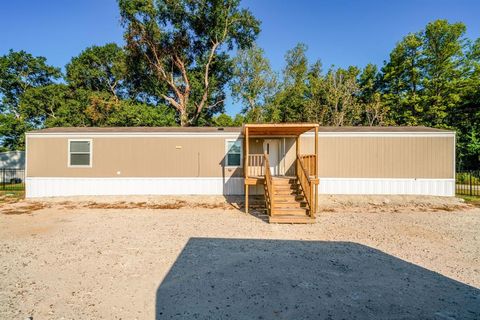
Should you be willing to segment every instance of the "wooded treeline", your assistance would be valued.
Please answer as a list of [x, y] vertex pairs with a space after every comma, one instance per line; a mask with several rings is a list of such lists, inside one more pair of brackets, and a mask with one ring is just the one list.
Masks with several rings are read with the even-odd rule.
[[[278, 72], [272, 69], [264, 51], [255, 44], [261, 25], [249, 10], [240, 8], [239, 0], [161, 0], [118, 0], [125, 33], [125, 47], [113, 43], [88, 48], [72, 59], [63, 70], [48, 64], [46, 58], [33, 56], [25, 51], [11, 51], [0, 58], [0, 130], [2, 149], [24, 149], [24, 132], [35, 128], [67, 126], [234, 126], [254, 122], [315, 122], [327, 126], [353, 126], [420, 125], [457, 130], [457, 163], [464, 169], [479, 167], [480, 159], [480, 39], [467, 39], [465, 24], [439, 20], [429, 23], [423, 30], [407, 35], [399, 41], [382, 66], [370, 64], [361, 69], [357, 67], [323, 67], [320, 60], [308, 61], [307, 46], [300, 43], [286, 53], [284, 69]], [[243, 108], [242, 112], [233, 118], [224, 113], [225, 101], [228, 92]]]

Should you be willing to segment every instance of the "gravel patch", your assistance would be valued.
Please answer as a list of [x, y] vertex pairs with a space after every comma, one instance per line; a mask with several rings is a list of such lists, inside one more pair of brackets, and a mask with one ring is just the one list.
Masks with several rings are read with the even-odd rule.
[[[401, 199], [374, 197], [361, 202], [349, 197], [324, 199], [322, 211], [313, 225], [271, 225], [263, 222], [261, 210], [247, 215], [234, 207], [241, 206], [241, 199], [233, 206], [226, 200], [198, 198], [193, 203], [182, 198], [139, 198], [114, 199], [64, 199], [17, 202], [0, 207], [0, 319], [160, 319], [216, 319], [220, 318], [243, 319], [329, 319], [402, 319], [407, 318], [446, 319], [480, 319], [480, 209], [468, 207], [460, 201], [448, 198], [407, 205]], [[166, 209], [154, 205], [176, 204], [178, 209]], [[9, 212], [34, 205], [20, 213]]]

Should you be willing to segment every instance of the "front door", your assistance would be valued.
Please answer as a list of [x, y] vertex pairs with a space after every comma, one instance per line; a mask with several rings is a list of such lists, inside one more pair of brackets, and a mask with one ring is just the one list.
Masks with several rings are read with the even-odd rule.
[[272, 175], [280, 175], [279, 169], [280, 151], [280, 141], [277, 139], [266, 139], [263, 144], [263, 148], [264, 152], [268, 154], [269, 158], [270, 168]]

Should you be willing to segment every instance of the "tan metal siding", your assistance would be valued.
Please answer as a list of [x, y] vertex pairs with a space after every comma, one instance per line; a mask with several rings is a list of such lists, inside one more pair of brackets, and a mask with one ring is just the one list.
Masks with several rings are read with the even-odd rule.
[[249, 145], [249, 153], [252, 154], [262, 154], [264, 153], [263, 149], [263, 145], [264, 139], [258, 138], [250, 138]]
[[108, 138], [98, 137], [92, 138], [93, 144], [92, 168], [68, 168], [68, 138], [52, 137], [28, 137], [27, 164], [27, 172], [29, 177], [204, 177], [241, 176], [243, 172], [242, 168], [225, 168], [223, 164], [226, 150], [225, 145], [227, 138], [221, 137], [194, 138], [190, 137], [181, 138], [175, 137], [122, 137]]
[[[242, 176], [243, 168], [225, 168], [223, 164], [225, 153], [225, 137], [204, 137], [200, 138], [184, 137], [93, 137], [93, 168], [68, 168], [68, 138], [54, 137], [28, 137], [27, 164], [27, 173], [29, 177], [217, 177]], [[454, 148], [454, 136], [404, 137], [320, 137], [319, 136], [319, 177], [356, 178], [439, 178], [448, 179], [453, 178]], [[285, 138], [285, 168], [288, 174], [294, 173], [295, 149], [294, 138]], [[302, 137], [301, 153], [313, 153], [314, 137]], [[250, 153], [263, 153], [263, 139], [251, 138]]]
[[295, 175], [295, 171], [296, 151], [295, 138], [285, 138], [285, 174], [291, 176]]
[[[319, 177], [351, 178], [415, 178], [450, 179], [454, 178], [454, 136], [428, 136], [368, 137], [364, 136], [358, 137], [325, 137], [319, 136]], [[303, 137], [301, 143], [301, 153], [313, 153], [313, 137]]]

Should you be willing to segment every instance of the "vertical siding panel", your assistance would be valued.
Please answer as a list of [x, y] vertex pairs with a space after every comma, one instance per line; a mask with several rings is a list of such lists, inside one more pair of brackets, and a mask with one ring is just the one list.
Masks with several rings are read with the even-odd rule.
[[440, 178], [451, 179], [453, 163], [453, 137], [411, 137], [340, 137], [320, 137], [319, 142], [320, 147], [319, 162], [319, 177], [354, 178]]
[[[67, 138], [35, 138], [29, 137], [27, 155], [28, 177], [114, 177], [118, 178], [133, 177], [198, 177], [198, 153], [200, 153], [200, 177], [226, 177], [239, 174], [239, 169], [224, 169], [221, 164], [225, 156], [225, 137], [192, 138], [164, 137], [133, 138], [129, 137], [93, 138], [93, 168], [67, 168]], [[318, 164], [320, 177], [355, 178], [453, 178], [453, 137], [330, 137], [320, 136], [319, 141], [319, 155]], [[288, 169], [287, 158], [293, 167], [295, 157], [295, 149], [293, 139], [289, 138], [286, 142], [286, 169]], [[314, 137], [302, 137], [302, 152], [308, 153], [313, 149]], [[262, 139], [251, 139], [252, 153], [262, 153]]]

